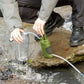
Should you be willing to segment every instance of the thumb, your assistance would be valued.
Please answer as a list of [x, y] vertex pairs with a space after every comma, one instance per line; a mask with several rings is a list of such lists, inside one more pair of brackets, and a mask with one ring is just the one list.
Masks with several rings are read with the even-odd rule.
[[23, 29], [19, 29], [20, 32], [24, 32], [24, 30]]

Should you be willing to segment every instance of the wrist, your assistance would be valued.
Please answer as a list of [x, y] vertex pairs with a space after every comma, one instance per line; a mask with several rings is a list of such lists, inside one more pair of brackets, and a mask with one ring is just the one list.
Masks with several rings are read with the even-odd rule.
[[10, 28], [9, 32], [11, 32], [16, 29], [18, 28], [19, 29], [25, 30], [20, 26], [21, 27], [12, 26], [14, 27]]

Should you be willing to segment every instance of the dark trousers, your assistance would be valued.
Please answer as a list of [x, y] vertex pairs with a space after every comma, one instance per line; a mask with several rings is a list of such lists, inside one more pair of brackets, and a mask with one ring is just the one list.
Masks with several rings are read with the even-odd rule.
[[79, 27], [83, 27], [84, 25], [84, 0], [73, 0], [71, 1], [72, 11], [72, 21], [75, 26]]
[[[37, 14], [41, 6], [41, 1], [43, 0], [17, 0], [19, 5], [19, 10], [22, 21], [31, 23], [35, 23], [33, 22], [37, 19], [38, 15]], [[70, 5], [70, 2], [67, 0], [59, 0], [56, 6], [58, 7], [66, 5]]]
[[[38, 17], [38, 15], [37, 14], [41, 6], [41, 0], [17, 0], [19, 5], [19, 10], [22, 21], [30, 23], [34, 23], [34, 22]], [[56, 6], [58, 7], [66, 5], [70, 5], [70, 2], [67, 0], [59, 0], [59, 1]]]
[[[37, 13], [39, 10], [41, 6], [41, 0], [17, 0], [19, 5], [19, 11], [22, 21], [31, 23], [35, 23], [34, 22], [37, 18], [38, 17]], [[84, 0], [59, 0], [56, 6], [57, 7], [63, 6], [66, 5], [71, 5], [72, 7], [72, 23], [76, 26], [80, 27], [84, 26], [84, 9], [83, 4], [84, 6]], [[1, 12], [0, 11], [0, 16], [2, 16]]]

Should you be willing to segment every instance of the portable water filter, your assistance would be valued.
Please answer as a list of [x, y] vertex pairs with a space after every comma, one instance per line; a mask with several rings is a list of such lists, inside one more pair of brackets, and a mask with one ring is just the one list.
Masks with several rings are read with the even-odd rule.
[[46, 34], [44, 34], [44, 35], [40, 40], [40, 42], [42, 50], [44, 57], [48, 58], [52, 58], [53, 57], [53, 53], [50, 42], [47, 38]]

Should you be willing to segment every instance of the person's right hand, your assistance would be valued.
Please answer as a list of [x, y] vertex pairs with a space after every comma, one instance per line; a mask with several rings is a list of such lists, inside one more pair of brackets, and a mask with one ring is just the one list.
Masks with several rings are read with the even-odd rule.
[[33, 28], [36, 32], [42, 36], [44, 35], [44, 26], [46, 22], [47, 21], [44, 21], [39, 18], [37, 18], [33, 26]]
[[23, 29], [17, 28], [13, 30], [10, 35], [13, 39], [15, 41], [19, 43], [23, 41], [23, 39], [20, 33], [25, 31], [21, 30]]

